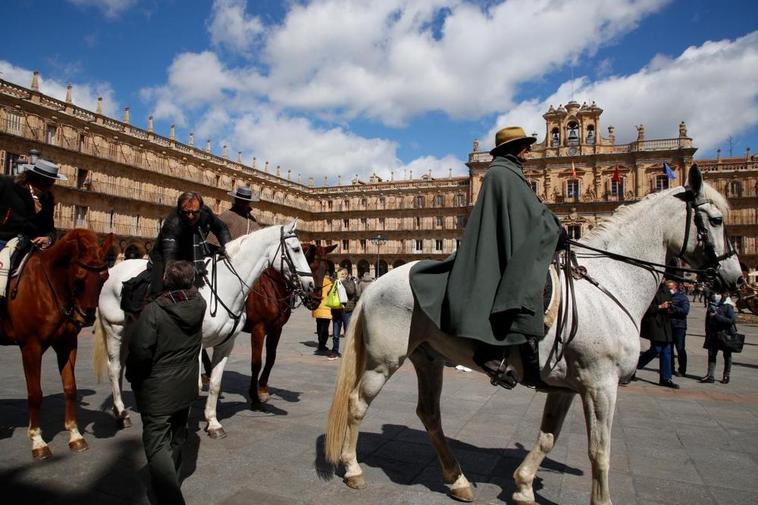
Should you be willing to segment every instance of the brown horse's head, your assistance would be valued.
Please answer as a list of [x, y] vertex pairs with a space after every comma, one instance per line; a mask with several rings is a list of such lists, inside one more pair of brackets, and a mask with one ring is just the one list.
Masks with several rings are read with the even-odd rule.
[[85, 326], [89, 326], [94, 323], [100, 292], [104, 283], [108, 277], [108, 266], [105, 260], [106, 256], [112, 245], [113, 239], [112, 234], [107, 236], [103, 244], [99, 244], [95, 233], [89, 230], [75, 229], [65, 234], [45, 255], [51, 257], [55, 271], [61, 273], [55, 277], [64, 284], [58, 303], [62, 304], [61, 310], [67, 311], [71, 319]]
[[[337, 244], [330, 245], [325, 247], [319, 245], [309, 244], [303, 244], [304, 251], [313, 275], [315, 286], [322, 286], [324, 277], [328, 267], [327, 254], [333, 251], [337, 246]], [[315, 310], [320, 305], [321, 299], [321, 289], [316, 289], [304, 299], [304, 305], [310, 310]]]

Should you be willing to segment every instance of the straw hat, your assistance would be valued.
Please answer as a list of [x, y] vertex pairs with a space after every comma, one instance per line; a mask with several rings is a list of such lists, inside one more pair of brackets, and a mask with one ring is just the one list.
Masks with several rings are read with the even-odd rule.
[[500, 152], [504, 146], [512, 146], [516, 143], [522, 143], [528, 145], [533, 144], [537, 139], [532, 136], [527, 136], [522, 127], [506, 127], [501, 129], [496, 133], [495, 142], [495, 146], [489, 153], [494, 156]]

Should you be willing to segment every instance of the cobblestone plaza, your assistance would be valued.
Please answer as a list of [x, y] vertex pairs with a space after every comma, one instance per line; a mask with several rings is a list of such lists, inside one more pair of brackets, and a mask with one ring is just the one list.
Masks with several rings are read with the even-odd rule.
[[[416, 378], [410, 363], [401, 367], [370, 408], [357, 446], [369, 487], [362, 491], [349, 490], [338, 477], [325, 481], [314, 469], [339, 362], [312, 355], [315, 347], [314, 323], [309, 313], [300, 308], [285, 327], [271, 382], [273, 395], [266, 412], [250, 411], [246, 399], [249, 377], [250, 346], [248, 333], [240, 333], [224, 377], [218, 415], [229, 437], [211, 441], [203, 431], [202, 410], [205, 392], [192, 409], [183, 491], [189, 504], [449, 504], [439, 464], [416, 414]], [[640, 380], [620, 389], [613, 432], [611, 464], [611, 493], [614, 505], [758, 504], [758, 340], [758, 326], [739, 325], [747, 337], [744, 352], [735, 356], [730, 385], [697, 383], [706, 368], [702, 305], [694, 302], [687, 341], [691, 376], [675, 379], [682, 387], [676, 392], [657, 386], [657, 360], [637, 374]], [[46, 462], [32, 462], [27, 432], [26, 389], [18, 348], [4, 346], [0, 359], [0, 479], [3, 504], [107, 504], [148, 503], [145, 493], [146, 471], [139, 414], [132, 428], [119, 432], [110, 411], [110, 386], [96, 381], [91, 367], [93, 334], [89, 328], [81, 332], [77, 371], [80, 401], [78, 423], [91, 448], [83, 454], [70, 454], [63, 425], [62, 389], [53, 352], [44, 355], [42, 429], [54, 456]], [[522, 387], [509, 392], [490, 386], [483, 374], [462, 372], [447, 367], [442, 402], [443, 425], [465, 473], [476, 486], [477, 504], [508, 503], [514, 488], [511, 475], [535, 441], [545, 396]], [[538, 504], [588, 504], [591, 480], [581, 402], [575, 400], [555, 449], [546, 459], [535, 482]], [[130, 389], [125, 385], [127, 404], [134, 405]], [[718, 377], [723, 366], [719, 355]]]

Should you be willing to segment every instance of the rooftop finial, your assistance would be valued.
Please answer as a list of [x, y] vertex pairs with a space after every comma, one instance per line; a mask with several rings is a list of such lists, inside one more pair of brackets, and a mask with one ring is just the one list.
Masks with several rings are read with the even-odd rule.
[[189, 132], [188, 143], [189, 146], [194, 146], [194, 134], [193, 132]]
[[211, 138], [208, 138], [207, 141], [206, 148], [206, 152], [211, 153]]
[[242, 151], [238, 151], [237, 156], [236, 162], [238, 163], [242, 163]]
[[66, 97], [65, 99], [66, 103], [72, 103], [72, 85], [70, 82], [67, 86]]
[[147, 128], [148, 133], [153, 133], [154, 131], [154, 119], [152, 115], [151, 115], [148, 117]]
[[101, 95], [97, 100], [96, 112], [98, 115], [102, 115], [103, 111], [103, 98]]
[[35, 91], [39, 91], [39, 71], [34, 70], [31, 85], [31, 89]]
[[130, 120], [129, 107], [124, 107], [123, 120], [123, 122], [128, 125]]
[[170, 139], [173, 143], [175, 141], [176, 135], [176, 125], [174, 124], [173, 123], [170, 127]]
[[222, 156], [224, 159], [228, 159], [228, 147], [225, 143], [222, 147]]

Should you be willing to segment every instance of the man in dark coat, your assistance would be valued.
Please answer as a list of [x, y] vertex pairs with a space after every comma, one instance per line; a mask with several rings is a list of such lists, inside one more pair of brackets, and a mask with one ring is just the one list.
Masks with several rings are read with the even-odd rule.
[[166, 267], [165, 280], [166, 292], [145, 307], [138, 319], [127, 327], [128, 354], [126, 376], [131, 383], [143, 423], [143, 441], [154, 493], [159, 504], [184, 504], [177, 473], [181, 465], [181, 450], [187, 436], [187, 421], [191, 404], [198, 396], [199, 353], [201, 348], [202, 324], [207, 304], [193, 285], [195, 273], [192, 263], [178, 260]]
[[511, 347], [522, 345], [522, 360], [525, 364], [523, 382], [528, 385], [535, 385], [540, 381], [536, 356], [537, 342], [544, 337], [543, 291], [547, 272], [562, 230], [558, 219], [535, 194], [522, 172], [526, 155], [535, 138], [526, 136], [521, 128], [511, 127], [500, 130], [496, 136], [496, 146], [491, 152], [494, 158], [483, 181], [477, 201], [469, 218], [458, 250], [443, 262], [423, 261], [411, 268], [410, 280], [417, 306], [443, 331], [450, 334], [479, 341], [474, 359], [491, 378], [493, 383], [511, 389], [519, 379], [507, 361]]
[[672, 297], [670, 291], [662, 284], [643, 317], [640, 328], [641, 337], [651, 341], [650, 348], [641, 354], [638, 362], [637, 369], [643, 368], [655, 358], [659, 356], [659, 385], [679, 390], [679, 385], [673, 382], [672, 377], [671, 359], [672, 345], [672, 332], [670, 310], [672, 306]]
[[[251, 203], [260, 201], [258, 197], [254, 195], [250, 187], [239, 187], [234, 191], [227, 193], [235, 198], [231, 208], [221, 213], [218, 217], [227, 226], [232, 240], [261, 229], [261, 226], [252, 213]], [[213, 237], [209, 237], [208, 240], [211, 244], [218, 246], [219, 242]]]
[[[670, 279], [666, 284], [668, 289], [672, 296], [672, 303], [669, 311], [671, 318], [673, 349], [676, 349], [676, 354], [679, 366], [678, 365], [677, 376], [685, 376], [687, 368], [687, 355], [685, 345], [685, 341], [687, 329], [687, 319], [690, 308], [689, 298], [678, 282]], [[675, 370], [673, 353], [672, 351], [671, 366], [672, 370]]]
[[151, 274], [151, 285], [150, 292], [154, 296], [162, 291], [162, 279], [165, 266], [176, 260], [186, 260], [194, 263], [196, 271], [199, 275], [195, 282], [197, 286], [203, 285], [200, 277], [205, 271], [204, 259], [214, 253], [212, 247], [207, 241], [208, 234], [212, 232], [216, 237], [220, 246], [219, 252], [223, 253], [226, 243], [231, 240], [228, 228], [209, 208], [204, 205], [201, 197], [197, 193], [187, 192], [179, 196], [176, 209], [167, 217], [163, 224], [154, 246], [150, 252]]

